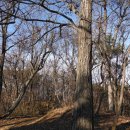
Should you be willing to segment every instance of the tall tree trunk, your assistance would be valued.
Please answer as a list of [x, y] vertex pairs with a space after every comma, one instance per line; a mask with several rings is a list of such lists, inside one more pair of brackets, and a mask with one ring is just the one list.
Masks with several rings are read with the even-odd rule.
[[125, 81], [126, 69], [127, 59], [126, 61], [127, 57], [124, 61], [123, 65], [122, 78], [121, 88], [120, 92], [120, 96], [118, 102], [118, 112], [120, 115], [121, 109], [121, 108], [123, 100], [124, 95]]
[[76, 99], [74, 115], [73, 130], [93, 130], [93, 99], [92, 80], [91, 72], [92, 68], [92, 38], [91, 31], [92, 13], [92, 0], [82, 0], [81, 3], [81, 12], [80, 16], [81, 16], [79, 28], [78, 33], [79, 38], [78, 45], [78, 63], [77, 70], [76, 89]]
[[[104, 17], [103, 22], [104, 20], [103, 26], [104, 24], [103, 29], [104, 33], [103, 31], [104, 36], [103, 34], [104, 45], [104, 49], [106, 52], [107, 48], [106, 50], [106, 44], [107, 30], [107, 18], [108, 20], [107, 11], [107, 0], [103, 0], [104, 4], [103, 6], [104, 10]], [[109, 79], [108, 90], [108, 105], [109, 111], [113, 111], [114, 109], [114, 104], [113, 95], [113, 91], [111, 82], [111, 78]], [[111, 63], [107, 63], [107, 61], [104, 61], [104, 62], [106, 66], [107, 69], [107, 65], [109, 70], [110, 65], [109, 67], [109, 64], [111, 64]], [[110, 71], [109, 73], [109, 77], [111, 77]], [[108, 62], [111, 62], [111, 57], [110, 59], [109, 57], [110, 61]]]
[[2, 89], [3, 83], [3, 71], [5, 58], [6, 48], [7, 34], [7, 25], [3, 25], [2, 28], [2, 50], [0, 58], [0, 98], [1, 96]]
[[119, 117], [121, 113], [121, 108], [123, 101], [124, 94], [125, 82], [126, 68], [127, 60], [127, 56], [126, 56], [123, 63], [122, 68], [123, 66], [122, 70], [123, 68], [122, 73], [122, 78], [121, 89], [119, 93], [120, 93], [118, 98], [117, 102], [116, 106], [117, 104], [116, 108], [115, 113], [116, 111], [116, 116], [113, 123], [112, 130], [116, 130], [117, 122]]

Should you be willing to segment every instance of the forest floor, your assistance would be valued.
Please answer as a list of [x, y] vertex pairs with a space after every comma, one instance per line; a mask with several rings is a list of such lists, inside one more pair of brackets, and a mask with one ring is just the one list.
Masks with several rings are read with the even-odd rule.
[[[61, 108], [53, 110], [52, 110], [45, 115], [41, 117], [21, 117], [13, 118], [2, 120], [0, 120], [0, 130], [70, 130], [70, 129], [72, 122], [72, 108], [68, 107], [63, 107], [65, 108]], [[108, 113], [104, 113], [106, 114], [101, 114], [97, 116], [96, 115], [95, 122], [95, 130], [110, 130], [111, 127], [113, 123], [114, 119], [114, 114]], [[117, 130], [130, 130], [130, 117], [126, 117], [120, 116], [118, 120]]]

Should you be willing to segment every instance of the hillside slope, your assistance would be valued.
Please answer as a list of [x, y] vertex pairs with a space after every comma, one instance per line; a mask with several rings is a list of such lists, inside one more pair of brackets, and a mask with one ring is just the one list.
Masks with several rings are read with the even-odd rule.
[[[53, 110], [49, 112], [45, 115], [41, 117], [37, 117], [23, 118], [16, 118], [12, 119], [0, 120], [0, 130], [70, 130], [72, 125], [72, 108], [70, 107], [63, 107], [65, 108], [61, 108]], [[109, 130], [113, 122], [114, 117], [115, 116], [110, 113], [106, 113], [106, 114], [99, 115], [95, 117], [95, 130]], [[118, 126], [117, 130], [130, 130], [130, 118], [126, 117], [120, 117], [118, 121]]]

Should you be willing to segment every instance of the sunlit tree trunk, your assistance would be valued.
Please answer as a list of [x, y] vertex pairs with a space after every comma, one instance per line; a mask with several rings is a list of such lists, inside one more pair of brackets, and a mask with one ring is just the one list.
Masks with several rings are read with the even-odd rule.
[[123, 101], [124, 94], [125, 82], [126, 69], [126, 65], [128, 61], [127, 62], [127, 57], [129, 56], [126, 56], [123, 63], [122, 68], [123, 66], [122, 70], [123, 68], [122, 73], [122, 77], [121, 86], [121, 90], [118, 92], [120, 93], [117, 100], [115, 114], [116, 112], [116, 115], [113, 123], [112, 130], [116, 130], [116, 126], [117, 126], [118, 119], [121, 113], [121, 108]]
[[78, 46], [78, 61], [77, 70], [76, 89], [76, 99], [74, 115], [74, 119], [73, 130], [92, 130], [93, 128], [93, 107], [93, 103], [92, 98], [93, 100], [92, 87], [92, 80], [91, 71], [92, 65], [91, 60], [92, 62], [92, 38], [91, 31], [92, 13], [92, 0], [82, 0], [81, 3], [81, 9], [80, 16], [81, 16], [78, 33], [78, 39], [79, 37]]
[[113, 111], [113, 106], [114, 108], [113, 104], [114, 106], [113, 97], [113, 93], [112, 86], [110, 85], [108, 85], [108, 106], [109, 104], [108, 108], [109, 106], [109, 111]]

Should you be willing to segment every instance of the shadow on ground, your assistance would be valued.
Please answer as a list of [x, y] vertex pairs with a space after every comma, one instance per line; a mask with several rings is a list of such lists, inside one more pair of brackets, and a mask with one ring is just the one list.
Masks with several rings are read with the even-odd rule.
[[117, 127], [117, 130], [130, 130], [130, 122], [128, 123], [122, 124]]
[[53, 118], [40, 123], [27, 126], [23, 126], [19, 128], [12, 128], [9, 130], [69, 130], [71, 129], [72, 117], [71, 119], [72, 112], [70, 111], [68, 111], [65, 113], [60, 117], [58, 118]]
[[[72, 110], [70, 110], [66, 111], [64, 114], [60, 114], [62, 115], [58, 117], [54, 117], [41, 121], [38, 123], [31, 125], [12, 128], [9, 129], [12, 130], [71, 130], [72, 122]], [[114, 115], [110, 114], [106, 114], [104, 115], [97, 115], [95, 118], [95, 130], [111, 130], [111, 128], [110, 127], [113, 121], [113, 119]], [[117, 130], [130, 130], [130, 122], [128, 123], [122, 124], [117, 127]]]

